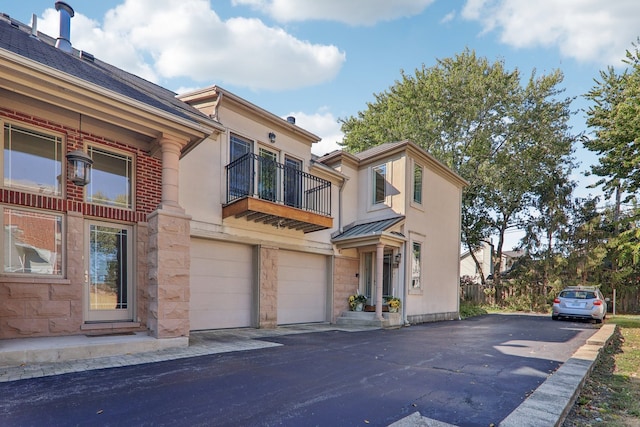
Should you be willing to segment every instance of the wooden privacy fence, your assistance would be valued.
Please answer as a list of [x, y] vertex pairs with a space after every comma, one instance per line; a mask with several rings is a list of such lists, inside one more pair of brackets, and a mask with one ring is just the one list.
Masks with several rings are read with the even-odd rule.
[[[495, 287], [489, 285], [471, 284], [462, 284], [460, 287], [460, 299], [474, 304], [495, 305], [496, 301], [495, 296]], [[548, 293], [549, 299], [554, 296], [554, 292], [551, 288], [547, 288], [545, 295], [545, 287], [536, 284], [530, 285], [520, 285], [516, 286], [508, 283], [503, 283], [501, 287], [502, 301], [504, 301], [511, 297], [527, 296], [530, 297], [546, 297]], [[625, 288], [616, 291], [616, 313], [621, 314], [635, 314], [640, 313], [640, 289], [636, 288]], [[610, 298], [608, 305], [608, 311], [612, 313], [614, 300], [613, 292], [606, 289], [602, 288], [603, 293], [606, 298]]]

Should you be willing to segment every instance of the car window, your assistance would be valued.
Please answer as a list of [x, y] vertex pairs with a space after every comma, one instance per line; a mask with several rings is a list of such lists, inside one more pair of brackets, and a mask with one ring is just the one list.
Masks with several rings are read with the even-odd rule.
[[597, 298], [596, 293], [592, 291], [563, 291], [560, 293], [560, 297], [564, 298], [583, 299], [593, 299]]

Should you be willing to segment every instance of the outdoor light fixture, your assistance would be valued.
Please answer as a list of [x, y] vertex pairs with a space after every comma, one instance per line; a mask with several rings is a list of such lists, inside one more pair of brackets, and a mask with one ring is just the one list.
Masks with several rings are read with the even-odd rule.
[[401, 258], [401, 253], [397, 253], [394, 257], [393, 262], [393, 266], [394, 268], [398, 268], [400, 264]]
[[90, 182], [90, 172], [93, 161], [83, 150], [75, 150], [66, 154], [69, 169], [68, 172], [68, 177], [75, 185], [84, 186]]
[[268, 135], [269, 140], [271, 143], [275, 143], [276, 139], [276, 134], [273, 132], [269, 132]]

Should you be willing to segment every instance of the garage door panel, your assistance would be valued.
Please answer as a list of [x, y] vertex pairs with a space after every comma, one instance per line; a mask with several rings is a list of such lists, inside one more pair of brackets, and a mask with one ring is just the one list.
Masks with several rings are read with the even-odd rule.
[[231, 328], [251, 326], [252, 320], [253, 280], [253, 252], [251, 246], [246, 245], [193, 238], [191, 242], [191, 280], [190, 321], [192, 330]]
[[278, 324], [321, 322], [326, 320], [327, 279], [326, 264], [326, 257], [321, 255], [287, 251], [280, 251], [278, 257]]

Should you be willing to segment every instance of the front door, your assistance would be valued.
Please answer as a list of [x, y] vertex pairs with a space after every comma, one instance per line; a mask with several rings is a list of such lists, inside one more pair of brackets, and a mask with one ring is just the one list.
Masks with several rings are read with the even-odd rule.
[[85, 267], [85, 305], [84, 309], [86, 322], [129, 321], [133, 320], [132, 243], [132, 227], [89, 220], [86, 224], [86, 245], [87, 249]]
[[[375, 283], [376, 279], [376, 252], [366, 252], [364, 255], [362, 268], [363, 270], [363, 281], [362, 285], [364, 289], [361, 291], [369, 300], [369, 304], [374, 305], [376, 300], [376, 287]], [[393, 285], [392, 278], [393, 274], [392, 267], [392, 252], [385, 252], [383, 260], [383, 296], [393, 296]]]

